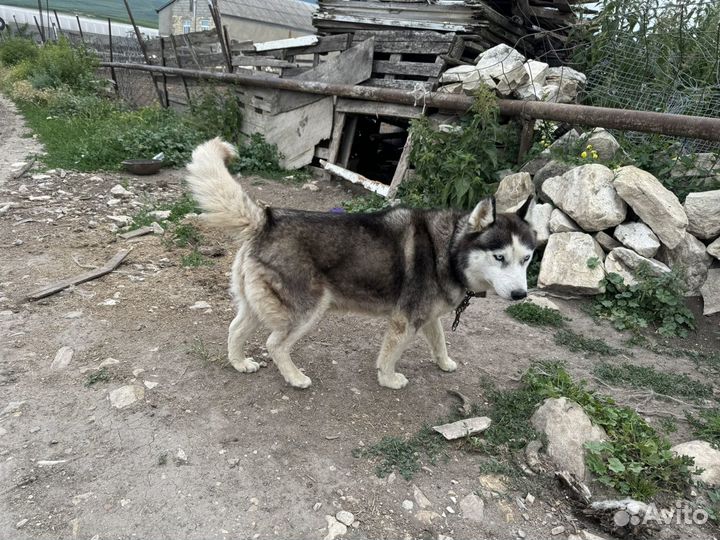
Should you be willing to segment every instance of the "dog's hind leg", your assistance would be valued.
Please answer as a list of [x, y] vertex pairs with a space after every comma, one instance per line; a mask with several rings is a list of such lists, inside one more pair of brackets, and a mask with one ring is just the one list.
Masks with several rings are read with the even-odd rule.
[[311, 379], [300, 371], [291, 359], [290, 354], [293, 345], [307, 333], [318, 321], [328, 308], [328, 302], [323, 297], [312, 312], [302, 317], [294, 317], [295, 320], [303, 319], [301, 323], [294, 325], [286, 324], [279, 328], [272, 331], [267, 341], [267, 348], [273, 360], [287, 383], [296, 388], [308, 388], [311, 384]]
[[447, 372], [451, 372], [456, 370], [457, 364], [448, 356], [444, 333], [441, 323], [439, 318], [434, 318], [421, 327], [421, 331], [429, 345], [435, 362], [440, 369]]
[[400, 358], [412, 336], [409, 322], [405, 319], [397, 317], [393, 317], [390, 321], [389, 327], [384, 337], [380, 352], [377, 359], [378, 381], [380, 385], [394, 389], [400, 389], [407, 385], [408, 380], [403, 374], [395, 372], [395, 365]]
[[249, 373], [255, 372], [259, 369], [260, 365], [251, 358], [245, 357], [244, 349], [246, 342], [259, 325], [259, 320], [248, 304], [245, 298], [239, 295], [237, 299], [237, 315], [230, 324], [228, 336], [228, 357], [231, 364], [237, 371]]

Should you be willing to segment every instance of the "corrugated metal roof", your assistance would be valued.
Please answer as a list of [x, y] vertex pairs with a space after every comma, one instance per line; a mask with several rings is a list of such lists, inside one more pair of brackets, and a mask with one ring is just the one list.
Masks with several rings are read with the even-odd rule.
[[219, 5], [221, 15], [240, 18], [248, 20], [254, 20], [276, 24], [292, 28], [304, 30], [315, 33], [312, 21], [312, 15], [318, 6], [298, 0], [220, 0]]

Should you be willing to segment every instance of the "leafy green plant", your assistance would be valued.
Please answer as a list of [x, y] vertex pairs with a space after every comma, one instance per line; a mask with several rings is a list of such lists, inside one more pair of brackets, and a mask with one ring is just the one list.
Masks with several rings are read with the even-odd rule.
[[38, 57], [38, 47], [32, 39], [21, 37], [12, 37], [0, 41], [0, 63], [6, 66], [14, 66], [24, 62], [32, 62]]
[[366, 196], [358, 197], [342, 202], [342, 206], [348, 213], [354, 213], [375, 212], [391, 207], [390, 203], [388, 199], [384, 197], [374, 194]]
[[555, 333], [554, 338], [556, 344], [567, 347], [571, 352], [585, 352], [591, 354], [596, 354], [604, 356], [613, 356], [621, 353], [622, 351], [607, 344], [604, 340], [600, 339], [588, 338], [581, 334], [575, 332], [569, 329], [562, 329]]
[[175, 245], [179, 247], [186, 247], [189, 245], [197, 245], [201, 243], [203, 239], [199, 230], [193, 225], [189, 223], [179, 223], [174, 229], [172, 234]]
[[32, 60], [33, 67], [30, 76], [30, 80], [35, 88], [59, 88], [64, 86], [81, 91], [91, 91], [98, 88], [98, 80], [96, 76], [96, 71], [98, 67], [98, 59], [96, 55], [82, 47], [73, 46], [66, 38], [61, 38], [57, 43], [49, 42], [45, 43], [43, 47], [39, 48], [37, 57]]
[[702, 383], [683, 374], [671, 374], [660, 371], [652, 367], [639, 366], [627, 363], [611, 364], [603, 362], [595, 366], [593, 371], [598, 378], [607, 383], [649, 389], [660, 394], [695, 399], [712, 397], [713, 392], [712, 386]]
[[426, 116], [412, 122], [411, 133], [413, 140], [411, 160], [415, 168], [415, 176], [401, 184], [399, 195], [402, 200], [412, 199], [416, 206], [451, 206], [461, 208], [471, 208], [481, 197], [493, 194], [498, 186], [493, 172], [509, 162], [503, 150], [509, 155], [512, 145], [516, 143], [517, 134], [516, 127], [511, 124], [500, 126], [498, 122], [498, 111], [496, 99], [492, 91], [482, 86], [476, 94], [472, 109], [457, 128], [444, 131], [437, 130]]
[[104, 367], [92, 372], [87, 376], [84, 384], [86, 387], [90, 387], [100, 382], [108, 382], [112, 379], [110, 372]]
[[212, 266], [213, 262], [194, 248], [190, 253], [182, 256], [181, 259], [181, 263], [183, 267], [191, 268], [195, 268], [203, 266]]
[[238, 146], [238, 157], [231, 165], [231, 170], [248, 174], [259, 174], [277, 177], [288, 173], [280, 166], [279, 162], [282, 156], [276, 145], [268, 143], [261, 134], [255, 133], [246, 138], [246, 140]]
[[694, 436], [710, 443], [716, 448], [720, 449], [720, 409], [716, 408], [714, 409], [700, 410], [698, 417], [686, 412], [686, 418], [692, 430]]
[[683, 294], [683, 282], [677, 272], [669, 272], [655, 276], [644, 262], [636, 272], [637, 284], [626, 285], [622, 276], [614, 273], [607, 274], [601, 284], [606, 291], [594, 298], [593, 311], [596, 316], [610, 320], [618, 330], [638, 330], [652, 326], [657, 328], [658, 333], [666, 337], [678, 336], [686, 337], [689, 330], [695, 329], [694, 318], [691, 311], [685, 305]]
[[568, 319], [555, 309], [539, 306], [530, 302], [517, 303], [512, 304], [505, 309], [506, 313], [517, 320], [526, 324], [537, 326], [548, 326], [559, 327], [563, 326]]
[[560, 363], [541, 363], [530, 368], [523, 377], [523, 382], [541, 398], [555, 398], [563, 396], [578, 403], [588, 415], [593, 423], [603, 428], [609, 438], [603, 442], [590, 442], [586, 444], [588, 467], [601, 483], [615, 489], [624, 495], [646, 500], [658, 493], [678, 493], [689, 485], [693, 461], [685, 456], [676, 456], [670, 450], [670, 442], [658, 433], [632, 409], [617, 405], [612, 398], [598, 394], [587, 389], [584, 382], [575, 383]]

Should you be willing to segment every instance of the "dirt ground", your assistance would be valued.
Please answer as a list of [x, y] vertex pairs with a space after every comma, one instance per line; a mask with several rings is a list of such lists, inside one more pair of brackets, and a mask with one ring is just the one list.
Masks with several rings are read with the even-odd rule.
[[[528, 538], [548, 538], [560, 524], [567, 531], [552, 538], [564, 538], [577, 529], [599, 530], [573, 511], [562, 490], [528, 478], [504, 486], [480, 471], [480, 456], [449, 447], [449, 461], [426, 466], [411, 481], [377, 478], [373, 460], [353, 457], [352, 449], [379, 441], [383, 436], [413, 434], [423, 425], [451, 412], [458, 403], [446, 390], [455, 388], [475, 401], [483, 402], [482, 381], [488, 379], [498, 387], [512, 387], [533, 360], [563, 358], [574, 376], [590, 378], [594, 359], [556, 347], [550, 331], [526, 327], [505, 314], [506, 303], [494, 297], [473, 300], [456, 333], [449, 332], [451, 316], [444, 321], [451, 355], [460, 365], [455, 373], [436, 370], [424, 343], [417, 340], [398, 366], [411, 382], [400, 392], [378, 387], [374, 362], [385, 323], [363, 316], [329, 316], [295, 348], [295, 361], [313, 379], [313, 386], [302, 391], [287, 387], [267, 356], [261, 333], [252, 340], [248, 352], [270, 364], [253, 375], [240, 374], [224, 363], [226, 329], [233, 315], [226, 287], [234, 248], [231, 240], [203, 228], [205, 244], [222, 248], [210, 267], [183, 268], [179, 258], [188, 251], [172, 247], [156, 234], [129, 241], [118, 238], [109, 215], [134, 215], [143, 203], [175, 200], [182, 192], [182, 171], [168, 171], [147, 178], [107, 172], [95, 175], [56, 171], [47, 178], [12, 178], [13, 164], [37, 149], [6, 101], [0, 101], [0, 204], [13, 202], [0, 219], [0, 538], [95, 539], [326, 538], [327, 517], [345, 509], [355, 516], [344, 538]], [[274, 205], [327, 211], [353, 195], [346, 183], [319, 182], [320, 192], [305, 191], [298, 186], [249, 178], [242, 182], [253, 196]], [[132, 247], [130, 255], [116, 272], [34, 303], [24, 299], [31, 290], [104, 264], [120, 249]], [[619, 346], [626, 337], [586, 316], [582, 302], [556, 300], [575, 329]], [[633, 362], [714, 382], [710, 375], [688, 359], [663, 357], [636, 348]], [[456, 503], [474, 490], [483, 493], [485, 508], [482, 522], [467, 520]], [[659, 538], [709, 538], [718, 533], [707, 525], [663, 528]], [[110, 406], [109, 392], [133, 384], [145, 396], [122, 410]], [[705, 319], [695, 347], [718, 348], [718, 318]], [[109, 188], [121, 182], [136, 196], [109, 208]], [[653, 401], [642, 404], [648, 414], [679, 411], [676, 403]], [[66, 369], [49, 368], [61, 346], [75, 351]], [[401, 503], [414, 500], [415, 486], [426, 495], [430, 507], [408, 509]], [[111, 380], [85, 385], [104, 361]], [[537, 499], [524, 509], [515, 501], [531, 492]], [[198, 302], [207, 302], [209, 308], [191, 309]], [[682, 428], [672, 437], [687, 437]]]

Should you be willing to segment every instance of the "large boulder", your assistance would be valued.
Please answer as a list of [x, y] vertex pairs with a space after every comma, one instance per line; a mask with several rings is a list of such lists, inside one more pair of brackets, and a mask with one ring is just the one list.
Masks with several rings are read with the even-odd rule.
[[646, 263], [652, 274], [659, 275], [666, 272], [670, 272], [670, 268], [656, 260], [646, 258], [627, 248], [619, 247], [610, 251], [605, 260], [605, 270], [609, 273], [616, 273], [622, 276], [627, 285], [632, 285], [637, 283], [636, 274], [638, 269], [642, 263]]
[[546, 399], [531, 418], [531, 425], [546, 438], [546, 453], [555, 464], [558, 470], [569, 471], [582, 481], [586, 479], [585, 450], [585, 444], [589, 442], [597, 442], [605, 440], [607, 436], [603, 429], [593, 425], [589, 418], [580, 405], [563, 397]]
[[585, 75], [571, 68], [565, 67], [549, 68], [546, 77], [546, 83], [542, 91], [542, 98], [544, 101], [561, 103], [575, 103], [579, 90], [585, 85], [586, 79]]
[[524, 64], [524, 68], [530, 78], [526, 83], [520, 86], [515, 90], [515, 94], [519, 99], [526, 100], [542, 100], [542, 89], [544, 85], [549, 67], [546, 63], [533, 60], [529, 60]]
[[709, 487], [716, 487], [720, 486], [720, 450], [713, 448], [711, 444], [705, 441], [699, 440], [695, 440], [675, 445], [670, 450], [677, 455], [688, 456], [694, 459], [694, 464], [697, 469], [703, 469], [702, 473], [694, 475], [695, 479], [704, 483]]
[[624, 245], [633, 250], [644, 257], [650, 258], [654, 257], [660, 247], [660, 243], [658, 238], [648, 226], [641, 222], [628, 222], [619, 225], [615, 228], [614, 237]]
[[670, 267], [681, 271], [687, 288], [686, 296], [695, 296], [699, 295], [699, 291], [707, 278], [708, 270], [712, 262], [712, 258], [707, 252], [705, 245], [699, 240], [689, 233], [685, 233], [683, 239], [674, 249], [670, 249], [666, 246], [662, 246], [658, 254], [658, 259], [665, 263]]
[[501, 181], [495, 194], [496, 206], [497, 212], [515, 212], [525, 203], [530, 196], [534, 195], [534, 186], [530, 174], [522, 172], [505, 176]]
[[617, 225], [623, 222], [626, 216], [627, 208], [625, 202], [618, 196], [613, 185], [614, 173], [608, 168], [599, 164], [590, 164], [577, 167], [565, 173], [560, 177], [549, 178], [543, 183], [542, 192], [547, 197], [581, 227], [584, 231], [600, 231]]
[[688, 219], [677, 197], [660, 183], [653, 175], [634, 166], [625, 166], [618, 169], [614, 182], [615, 188], [620, 197], [629, 205], [642, 221], [648, 225], [655, 233], [663, 244], [672, 249], [678, 246], [683, 240], [688, 224]]
[[720, 190], [713, 190], [704, 192], [690, 193], [686, 198], [684, 207], [689, 223], [687, 231], [699, 238], [704, 239], [711, 239], [720, 235]]
[[720, 312], [720, 268], [714, 268], [709, 270], [707, 278], [700, 290], [703, 300], [703, 315], [709, 315]]
[[604, 277], [604, 271], [603, 264], [587, 265], [590, 259], [598, 258], [601, 262], [604, 257], [604, 253], [600, 247], [589, 234], [578, 232], [567, 232], [550, 235], [541, 264], [538, 280], [538, 287], [564, 292], [590, 295], [602, 292], [600, 282]]
[[[451, 68], [444, 72], [440, 78], [440, 84], [446, 84], [455, 85], [459, 84], [461, 89], [467, 91], [472, 91], [477, 89], [482, 85], [488, 86], [489, 88], [494, 89], [496, 85], [493, 79], [485, 74], [477, 66], [467, 65], [462, 65]], [[452, 88], [458, 88], [456, 85]]]
[[528, 82], [529, 76], [524, 66], [525, 59], [522, 54], [505, 44], [500, 44], [485, 51], [479, 55], [476, 64], [481, 76], [493, 79], [496, 83], [496, 89], [502, 96], [508, 96], [519, 87]]
[[534, 204], [530, 209], [526, 217], [527, 222], [531, 225], [532, 229], [536, 232], [536, 241], [538, 246], [542, 246], [547, 242], [550, 235], [549, 224], [551, 216], [553, 210], [553, 206], [549, 204]]

